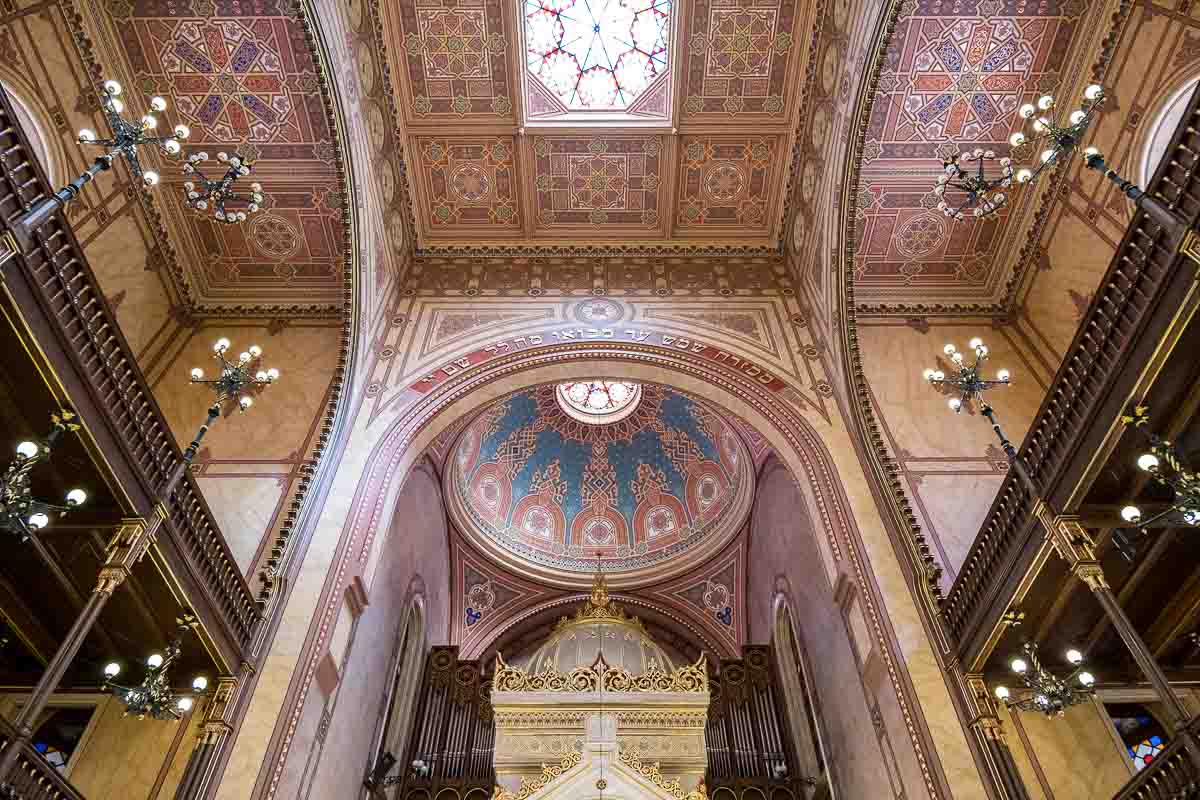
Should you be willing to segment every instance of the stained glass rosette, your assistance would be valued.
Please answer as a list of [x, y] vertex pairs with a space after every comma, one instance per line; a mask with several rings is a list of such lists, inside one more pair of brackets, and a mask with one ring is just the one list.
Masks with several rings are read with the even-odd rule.
[[674, 0], [525, 0], [525, 43], [528, 69], [571, 110], [622, 110], [630, 106], [668, 67], [671, 13]]
[[600, 379], [561, 383], [557, 389], [557, 399], [564, 411], [575, 419], [591, 424], [604, 424], [618, 421], [627, 417], [635, 410], [641, 397], [641, 385], [633, 382]]

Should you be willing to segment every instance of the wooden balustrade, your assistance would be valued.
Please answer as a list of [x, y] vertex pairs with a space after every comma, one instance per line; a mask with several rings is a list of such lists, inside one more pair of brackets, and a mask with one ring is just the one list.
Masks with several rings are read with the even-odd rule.
[[[1135, 215], [1105, 275], [1019, 452], [1038, 497], [1034, 496], [1013, 470], [1006, 478], [940, 610], [964, 662], [980, 644], [974, 640], [989, 619], [1004, 612], [1013, 580], [1031, 561], [1044, 536], [1033, 517], [1039, 497], [1060, 513], [1070, 512], [1064, 506], [1084, 474], [1095, 449], [1124, 411], [1123, 399], [1152, 355], [1194, 279], [1197, 264], [1178, 251], [1178, 243], [1140, 210]], [[1169, 205], [1192, 228], [1200, 215], [1200, 176], [1196, 169], [1200, 147], [1200, 91], [1192, 97], [1160, 168], [1146, 190]]]
[[[22, 310], [34, 328], [55, 336], [97, 415], [104, 415], [116, 452], [105, 452], [110, 461], [124, 461], [116, 468], [133, 479], [125, 488], [148, 518], [159, 501], [166, 507], [165, 536], [158, 535], [161, 551], [181, 563], [171, 565], [203, 595], [190, 600], [216, 639], [227, 639], [226, 656], [235, 664], [248, 652], [260, 614], [253, 596], [194, 479], [187, 474], [168, 498], [158, 495], [183, 455], [157, 404], [71, 230], [60, 214], [44, 224], [35, 243], [21, 248], [2, 267], [12, 292], [28, 291], [31, 296]], [[0, 239], [13, 243], [6, 235], [13, 219], [51, 191], [4, 92], [0, 89]], [[95, 431], [101, 420], [85, 416], [85, 422]], [[203, 419], [203, 408], [197, 408], [197, 426]], [[73, 396], [73, 401], [83, 407], [85, 399]]]
[[[83, 796], [50, 764], [31, 746], [25, 746], [17, 757], [16, 764], [9, 776], [8, 783], [15, 796], [4, 800], [68, 800], [84, 800]], [[8, 721], [0, 716], [0, 747], [4, 746], [15, 732]], [[4, 793], [0, 790], [0, 797], [4, 797]]]

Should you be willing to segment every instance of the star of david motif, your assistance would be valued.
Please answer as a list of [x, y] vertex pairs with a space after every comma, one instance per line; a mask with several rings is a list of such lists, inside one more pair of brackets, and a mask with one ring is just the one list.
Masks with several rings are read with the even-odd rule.
[[298, 136], [292, 102], [286, 90], [286, 77], [272, 27], [246, 26], [235, 20], [187, 21], [180, 24], [173, 36], [162, 41], [158, 56], [171, 87], [178, 111], [198, 130], [197, 141], [274, 141], [282, 135]]
[[571, 208], [576, 209], [623, 209], [626, 205], [626, 191], [628, 184], [624, 157], [597, 156], [595, 157], [575, 157], [571, 163]]
[[708, 74], [713, 77], [754, 78], [767, 77], [770, 73], [776, 14], [774, 10], [762, 9], [736, 9], [731, 11], [717, 10], [713, 12], [711, 43], [709, 47]]
[[955, 138], [960, 141], [1003, 141], [1007, 136], [1034, 63], [1035, 48], [1012, 20], [975, 21], [963, 20], [951, 27], [944, 36], [931, 42], [917, 53], [914, 63], [911, 89], [904, 101], [904, 111], [929, 139]]

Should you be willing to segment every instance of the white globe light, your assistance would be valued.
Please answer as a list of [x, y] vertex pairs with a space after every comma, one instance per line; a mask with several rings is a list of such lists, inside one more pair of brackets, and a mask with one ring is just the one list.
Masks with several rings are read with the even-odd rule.
[[981, 344], [976, 349], [977, 354], [981, 357], [988, 355], [989, 350], [986, 346]]
[[273, 381], [279, 377], [280, 373], [278, 369], [272, 368], [267, 370], [267, 374], [269, 379]]
[[1084, 121], [1087, 117], [1087, 113], [1081, 110], [1077, 110], [1070, 115], [1069, 119], [1072, 125], [1078, 125]]
[[241, 176], [249, 175], [251, 171], [249, 167], [242, 165], [244, 166], [238, 167], [238, 171]]
[[36, 456], [40, 451], [39, 446], [33, 442], [29, 441], [24, 441], [19, 443], [16, 449], [18, 455], [26, 459], [30, 459]]
[[1098, 84], [1092, 84], [1087, 87], [1084, 92], [1084, 97], [1090, 101], [1094, 101], [1100, 98], [1103, 94], [1103, 87]]
[[90, 143], [96, 141], [96, 135], [94, 131], [90, 129], [85, 128], [78, 131], [78, 138], [81, 143]]
[[203, 379], [204, 373], [202, 369], [198, 367], [191, 369], [190, 376], [193, 381], [198, 381]]
[[29, 515], [26, 521], [29, 526], [37, 531], [47, 526], [50, 520], [47, 515], [40, 512]]
[[239, 361], [243, 362], [247, 362], [251, 360], [251, 355], [248, 351], [244, 351], [239, 354]]
[[115, 677], [120, 673], [121, 669], [120, 665], [115, 662], [109, 662], [104, 668], [104, 674], [106, 678], [111, 679]]
[[173, 155], [177, 155], [181, 150], [181, 145], [176, 139], [168, 139], [164, 144], [164, 148], [167, 153]]
[[960, 352], [956, 352], [951, 355], [951, 359], [960, 365], [963, 362], [964, 358], [963, 354]]
[[1146, 453], [1137, 458], [1137, 464], [1139, 468], [1145, 471], [1155, 471], [1159, 465], [1159, 459], [1153, 453]]
[[145, 171], [142, 176], [144, 184], [148, 187], [155, 187], [159, 182], [159, 174], [153, 171]]
[[1030, 182], [1033, 177], [1032, 171], [1028, 169], [1021, 169], [1017, 174], [1017, 181], [1023, 184]]
[[1011, 136], [1009, 141], [1012, 146], [1020, 146], [1024, 144], [1026, 140], [1025, 134], [1018, 132]]
[[253, 403], [252, 397], [247, 396], [242, 396], [239, 400], [239, 404], [242, 410], [247, 410]]
[[953, 355], [954, 352], [956, 352], [956, 348], [954, 344], [949, 343], [944, 346], [943, 351], [946, 355]]
[[1006, 369], [1002, 369], [997, 372], [997, 380], [1004, 382], [1009, 382], [1011, 377], [1010, 371]]
[[1125, 507], [1121, 511], [1121, 516], [1126, 522], [1135, 523], [1141, 519], [1141, 510], [1135, 506], [1130, 505]]
[[1054, 98], [1050, 95], [1042, 95], [1037, 102], [1038, 107], [1042, 110], [1048, 110], [1054, 105]]
[[206, 677], [201, 675], [194, 678], [192, 685], [193, 689], [198, 692], [204, 692], [208, 686], [208, 681]]
[[267, 382], [268, 378], [267, 372], [264, 370], [260, 370], [256, 373], [255, 380], [262, 382]]
[[196, 209], [202, 211], [207, 209], [208, 205], [207, 201], [203, 200], [196, 201]]
[[958, 398], [953, 398], [948, 401], [948, 405], [950, 409], [956, 412], [960, 410], [962, 405], [962, 401]]
[[1034, 121], [1033, 126], [1034, 131], [1040, 133], [1044, 132], [1048, 126], [1047, 125], [1045, 119], [1039, 119]]
[[214, 345], [214, 350], [219, 353], [227, 350], [230, 346], [230, 341], [226, 338], [223, 337], [218, 339]]
[[983, 345], [983, 341], [980, 337], [976, 337], [970, 340], [969, 345], [972, 349], [977, 349]]
[[114, 97], [120, 95], [123, 91], [120, 83], [114, 80], [108, 80], [103, 83], [103, 88], [105, 92]]
[[187, 139], [190, 135], [190, 128], [183, 124], [177, 124], [174, 129], [175, 135], [180, 139]]
[[195, 184], [190, 181], [186, 181], [183, 185], [188, 192], [192, 192], [195, 188]]
[[177, 708], [182, 712], [187, 712], [193, 707], [194, 701], [189, 697], [180, 697], [177, 702]]
[[1014, 658], [1010, 664], [1012, 671], [1018, 674], [1023, 674], [1027, 671], [1028, 667], [1027, 663], [1023, 660], [1019, 658]]
[[1041, 156], [1041, 160], [1043, 163], [1047, 163], [1052, 160], [1055, 156], [1055, 151], [1049, 149], [1042, 152]]
[[1200, 510], [1192, 508], [1188, 508], [1183, 511], [1182, 516], [1186, 524], [1193, 526], [1200, 525]]
[[151, 669], [156, 669], [162, 666], [165, 657], [158, 653], [152, 653], [147, 659], [147, 664]]
[[1036, 108], [1031, 104], [1023, 104], [1019, 110], [1019, 112], [1022, 117], [1027, 119], [1033, 116], [1036, 112]]
[[1010, 692], [1008, 688], [1002, 685], [996, 687], [994, 691], [995, 696], [1002, 701], [1007, 700], [1010, 696]]
[[1099, 149], [1093, 146], [1094, 147], [1089, 147], [1084, 150], [1084, 155], [1089, 157], [1101, 155]]
[[1066, 653], [1066, 658], [1070, 664], [1077, 665], [1083, 662], [1083, 654], [1078, 649], [1071, 648]]
[[146, 115], [141, 118], [141, 122], [144, 128], [149, 129], [153, 129], [157, 127], [157, 119], [152, 115]]
[[119, 114], [123, 113], [125, 107], [123, 102], [115, 97], [112, 97], [110, 100], [111, 107], [115, 113]]
[[84, 504], [87, 499], [87, 495], [85, 491], [76, 487], [67, 493], [66, 498], [68, 506], [78, 506]]
[[228, 161], [229, 157], [227, 153], [223, 151], [217, 152], [217, 161], [224, 162]]
[[162, 96], [153, 96], [150, 101], [150, 107], [157, 112], [162, 112], [166, 110], [168, 106], [167, 102]]
[[925, 369], [923, 374], [925, 379], [931, 381], [935, 378], [935, 370], [931, 369]]
[[937, 370], [934, 374], [934, 380], [938, 381], [942, 381], [945, 377], [945, 373], [941, 370]]
[[1095, 683], [1095, 677], [1089, 672], [1080, 672], [1078, 677], [1079, 681], [1083, 686], [1088, 687]]

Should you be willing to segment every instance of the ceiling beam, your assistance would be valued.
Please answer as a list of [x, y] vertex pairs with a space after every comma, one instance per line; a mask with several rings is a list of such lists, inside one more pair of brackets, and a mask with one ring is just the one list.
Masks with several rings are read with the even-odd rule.
[[13, 585], [2, 575], [0, 575], [0, 611], [15, 634], [35, 658], [44, 666], [58, 648], [59, 640], [47, 630], [35, 612], [27, 605]]

